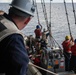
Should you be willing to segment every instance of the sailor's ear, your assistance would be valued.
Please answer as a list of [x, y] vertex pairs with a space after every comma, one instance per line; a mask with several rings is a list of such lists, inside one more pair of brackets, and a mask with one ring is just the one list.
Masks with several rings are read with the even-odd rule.
[[28, 24], [28, 23], [31, 19], [29, 16], [27, 19], [26, 17], [24, 24]]

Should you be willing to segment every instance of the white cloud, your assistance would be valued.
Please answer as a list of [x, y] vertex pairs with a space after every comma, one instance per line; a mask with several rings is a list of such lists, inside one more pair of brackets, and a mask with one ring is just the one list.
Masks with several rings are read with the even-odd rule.
[[0, 2], [11, 2], [13, 0], [0, 0]]

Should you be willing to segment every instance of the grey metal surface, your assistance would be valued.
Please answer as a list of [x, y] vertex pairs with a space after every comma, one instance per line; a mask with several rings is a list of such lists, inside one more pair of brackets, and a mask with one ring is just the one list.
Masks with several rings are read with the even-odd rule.
[[11, 4], [11, 6], [12, 6], [24, 12], [25, 13], [29, 14], [33, 16], [34, 14], [33, 15], [34, 11], [33, 10], [35, 9], [34, 5], [29, 1], [31, 0], [13, 0]]
[[58, 75], [76, 75], [76, 74], [74, 74], [73, 70], [72, 72], [62, 72], [58, 73]]

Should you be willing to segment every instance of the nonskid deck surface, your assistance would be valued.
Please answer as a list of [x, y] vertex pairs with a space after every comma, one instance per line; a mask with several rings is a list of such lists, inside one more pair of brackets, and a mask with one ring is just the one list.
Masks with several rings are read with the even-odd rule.
[[74, 74], [73, 70], [72, 72], [62, 72], [58, 73], [58, 75], [76, 75], [76, 74]]

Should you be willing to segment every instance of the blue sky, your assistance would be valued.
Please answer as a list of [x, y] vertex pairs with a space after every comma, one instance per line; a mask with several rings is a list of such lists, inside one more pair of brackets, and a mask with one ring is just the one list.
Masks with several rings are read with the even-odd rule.
[[[11, 2], [13, 0], [0, 0], [0, 2]], [[56, 3], [65, 1], [63, 0], [54, 0], [51, 2], [56, 2]], [[71, 0], [64, 0], [67, 2], [71, 2], [73, 1]], [[45, 0], [45, 2], [49, 2], [51, 0]], [[41, 2], [41, 0], [37, 0], [37, 2]], [[76, 1], [76, 0], [73, 0], [75, 3]]]

